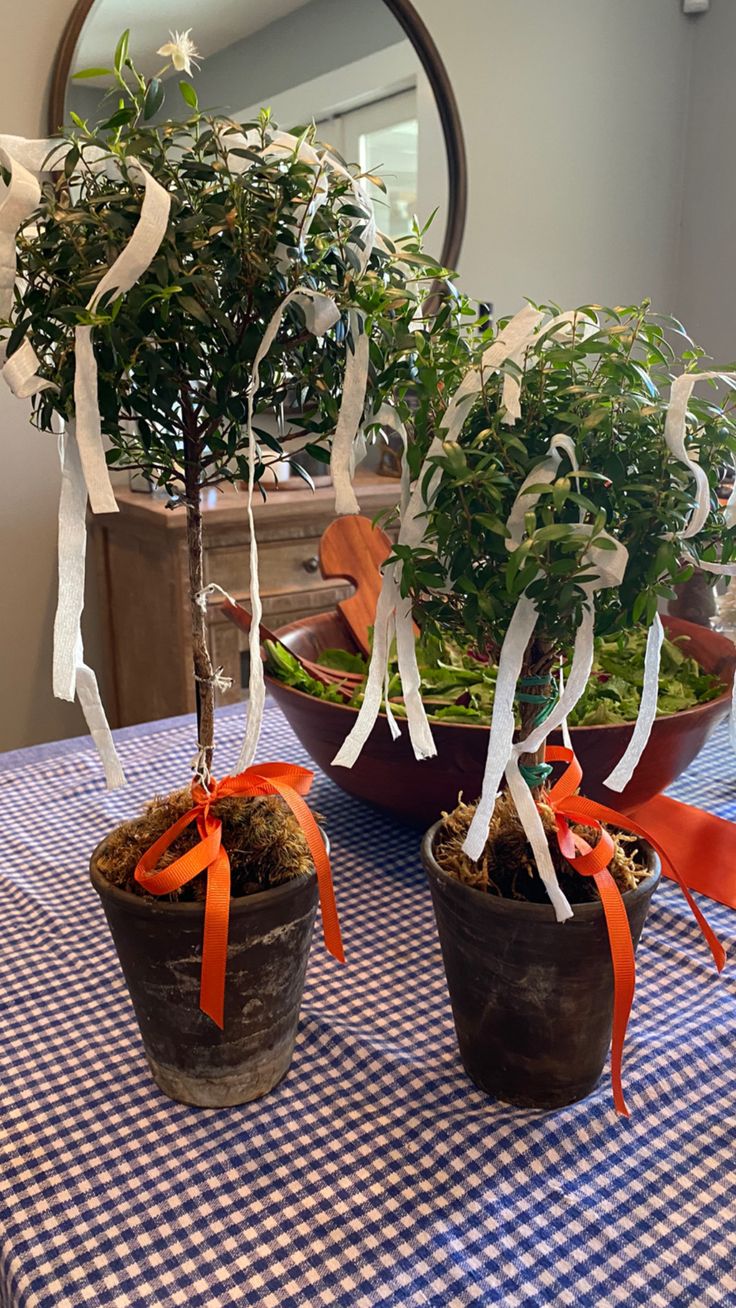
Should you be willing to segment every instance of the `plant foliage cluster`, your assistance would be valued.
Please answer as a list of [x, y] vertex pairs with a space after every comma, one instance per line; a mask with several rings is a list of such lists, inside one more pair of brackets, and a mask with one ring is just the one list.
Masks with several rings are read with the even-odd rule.
[[[421, 624], [449, 632], [495, 657], [522, 592], [534, 598], [539, 612], [537, 645], [568, 649], [580, 620], [584, 583], [594, 577], [584, 553], [590, 544], [608, 547], [607, 533], [627, 547], [628, 561], [622, 585], [597, 593], [597, 632], [605, 635], [651, 623], [660, 599], [671, 596], [673, 586], [686, 579], [699, 559], [728, 562], [736, 558], [736, 530], [727, 527], [716, 495], [725, 470], [733, 468], [736, 451], [736, 416], [731, 379], [723, 375], [693, 394], [688, 411], [688, 446], [709, 477], [712, 512], [704, 529], [684, 546], [680, 537], [694, 506], [694, 481], [686, 466], [674, 459], [664, 441], [664, 430], [671, 380], [682, 372], [704, 370], [704, 352], [692, 344], [679, 321], [655, 314], [647, 304], [618, 308], [580, 307], [566, 333], [543, 325], [520, 365], [510, 361], [484, 377], [481, 395], [465, 421], [459, 440], [431, 461], [443, 469], [438, 492], [427, 512], [425, 538], [418, 547], [396, 546], [405, 593], [412, 593]], [[551, 438], [561, 432], [574, 440], [580, 470], [576, 475], [564, 454], [555, 480], [549, 486], [532, 481], [527, 489], [540, 497], [525, 515], [524, 540], [512, 550], [506, 521], [523, 483], [546, 456]], [[503, 401], [504, 376], [510, 372], [521, 383], [521, 418], [509, 425]], [[560, 313], [556, 306], [544, 306], [551, 315]]]
[[[186, 120], [160, 121], [168, 82], [140, 77], [129, 54], [127, 32], [118, 45], [112, 68], [87, 71], [114, 77], [117, 102], [104, 122], [91, 125], [75, 116], [61, 165], [45, 183], [40, 207], [21, 232], [14, 322], [2, 324], [10, 355], [28, 337], [40, 358], [40, 375], [55, 384], [34, 398], [36, 426], [50, 432], [55, 413], [69, 419], [74, 413], [74, 328], [93, 325], [103, 431], [109, 442], [109, 463], [139, 470], [177, 499], [184, 495], [183, 467], [197, 464], [189, 488], [246, 476], [245, 398], [258, 345], [274, 312], [289, 292], [301, 286], [331, 297], [342, 313], [339, 322], [318, 341], [307, 328], [299, 301], [289, 305], [275, 341], [261, 367], [255, 423], [259, 457], [255, 480], [284, 452], [283, 441], [258, 419], [258, 412], [294, 414], [299, 446], [326, 462], [341, 400], [347, 344], [351, 349], [349, 309], [358, 309], [371, 338], [368, 408], [390, 397], [421, 434], [434, 420], [441, 375], [452, 381], [455, 354], [460, 369], [468, 358], [464, 324], [468, 306], [457, 296], [448, 297], [434, 332], [422, 310], [443, 270], [422, 254], [418, 227], [396, 246], [385, 240], [376, 243], [365, 271], [360, 264], [368, 217], [352, 190], [356, 169], [315, 168], [298, 155], [303, 143], [325, 157], [312, 126], [293, 129], [298, 141], [292, 151], [269, 151], [280, 134], [265, 110], [255, 122], [239, 122], [201, 112], [191, 83], [179, 82]], [[126, 295], [89, 312], [86, 306], [102, 275], [128, 243], [141, 214], [142, 185], [130, 161], [139, 161], [172, 197], [167, 233], [148, 271]], [[318, 185], [327, 193], [312, 213]], [[286, 455], [296, 452], [292, 436]]]

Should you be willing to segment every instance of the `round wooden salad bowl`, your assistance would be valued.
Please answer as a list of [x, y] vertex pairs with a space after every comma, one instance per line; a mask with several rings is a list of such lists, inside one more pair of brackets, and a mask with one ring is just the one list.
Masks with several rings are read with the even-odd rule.
[[[269, 688], [310, 757], [344, 791], [377, 806], [408, 823], [428, 827], [442, 811], [454, 808], [460, 791], [468, 802], [479, 797], [489, 732], [486, 726], [444, 722], [431, 724], [439, 755], [421, 763], [414, 758], [405, 724], [400, 739], [392, 741], [385, 715], [381, 715], [354, 768], [333, 767], [332, 760], [358, 714], [356, 708], [320, 700], [267, 676]], [[648, 745], [629, 785], [620, 794], [605, 787], [604, 780], [625, 750], [633, 730], [633, 723], [571, 728], [572, 742], [584, 773], [582, 791], [587, 797], [623, 811], [632, 811], [668, 787], [696, 758], [714, 727], [727, 714], [736, 663], [736, 646], [721, 634], [673, 617], [662, 617], [668, 637], [685, 637], [683, 648], [707, 671], [722, 678], [724, 694], [706, 704], [656, 719]], [[293, 652], [317, 661], [322, 650], [333, 648], [357, 649], [339, 612], [332, 611], [306, 618], [279, 629], [277, 634]], [[558, 733], [551, 734], [551, 743], [562, 743]]]

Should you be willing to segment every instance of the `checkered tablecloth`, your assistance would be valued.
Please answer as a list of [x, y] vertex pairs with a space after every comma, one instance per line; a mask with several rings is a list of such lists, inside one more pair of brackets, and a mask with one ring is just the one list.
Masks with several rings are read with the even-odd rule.
[[[2, 1103], [0, 1179], [0, 1304], [5, 1308], [76, 1308], [80, 1305], [293, 1308], [303, 1304], [363, 1308], [386, 1304], [459, 1308], [469, 1305], [736, 1305], [736, 964], [718, 978], [679, 891], [669, 882], [658, 891], [639, 951], [639, 982], [624, 1062], [631, 1120], [616, 1118], [607, 1081], [585, 1102], [551, 1115], [515, 1110], [488, 1100], [466, 1079], [458, 1058], [429, 896], [418, 861], [417, 837], [319, 779], [312, 798], [328, 823], [349, 966], [342, 970], [315, 941], [294, 1064], [286, 1081], [260, 1103], [214, 1113], [167, 1101], [150, 1080], [103, 913], [85, 874], [89, 851], [115, 821], [133, 814], [146, 797], [186, 780], [193, 749], [193, 726], [187, 719], [119, 732], [129, 790], [106, 795], [95, 755], [83, 740], [3, 757], [0, 952]], [[676, 790], [678, 797], [736, 817], [736, 767], [722, 731]], [[276, 708], [269, 706], [261, 757], [308, 762]], [[233, 763], [242, 726], [241, 710], [220, 715], [220, 770]], [[736, 913], [708, 903], [708, 915], [726, 945], [733, 942]]]

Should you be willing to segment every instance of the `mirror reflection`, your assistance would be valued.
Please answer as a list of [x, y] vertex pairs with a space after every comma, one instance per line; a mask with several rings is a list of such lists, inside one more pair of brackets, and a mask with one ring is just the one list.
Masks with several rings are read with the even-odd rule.
[[[431, 88], [415, 50], [383, 0], [165, 0], [152, 6], [149, 0], [98, 0], [87, 19], [76, 49], [71, 72], [105, 67], [123, 29], [131, 28], [131, 50], [136, 66], [147, 76], [156, 75], [167, 60], [157, 53], [174, 32], [189, 32], [196, 49], [192, 77], [202, 108], [229, 114], [240, 121], [252, 119], [264, 105], [285, 129], [315, 121], [319, 137], [346, 159], [383, 178], [387, 193], [372, 188], [378, 224], [391, 237], [407, 232], [416, 213], [423, 223], [437, 210], [425, 243], [430, 254], [440, 258], [447, 215], [447, 174], [443, 133]], [[111, 111], [110, 78], [101, 75], [70, 82], [65, 109], [91, 121]], [[167, 102], [161, 115], [180, 113], [176, 73], [166, 75]]]

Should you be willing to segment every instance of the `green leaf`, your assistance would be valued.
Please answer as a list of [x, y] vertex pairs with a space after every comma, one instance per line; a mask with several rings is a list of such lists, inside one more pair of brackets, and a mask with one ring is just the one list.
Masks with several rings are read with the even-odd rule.
[[72, 74], [72, 80], [81, 80], [96, 77], [113, 75], [114, 70], [109, 68], [88, 68]]
[[199, 106], [198, 96], [193, 86], [188, 82], [181, 80], [178, 84], [181, 95], [187, 105], [196, 111]]
[[202, 305], [193, 297], [189, 295], [183, 295], [175, 298], [171, 303], [175, 303], [187, 313], [208, 327], [212, 327], [212, 322], [210, 317]]
[[121, 36], [116, 47], [114, 57], [114, 68], [119, 73], [128, 55], [130, 33], [130, 29], [126, 29]]
[[143, 119], [147, 120], [153, 117], [160, 109], [164, 102], [165, 96], [165, 92], [163, 84], [158, 78], [153, 78], [149, 83], [145, 95], [143, 109]]
[[101, 125], [104, 130], [113, 130], [126, 125], [132, 121], [136, 115], [135, 110], [131, 108], [123, 108], [117, 110], [113, 116]]

